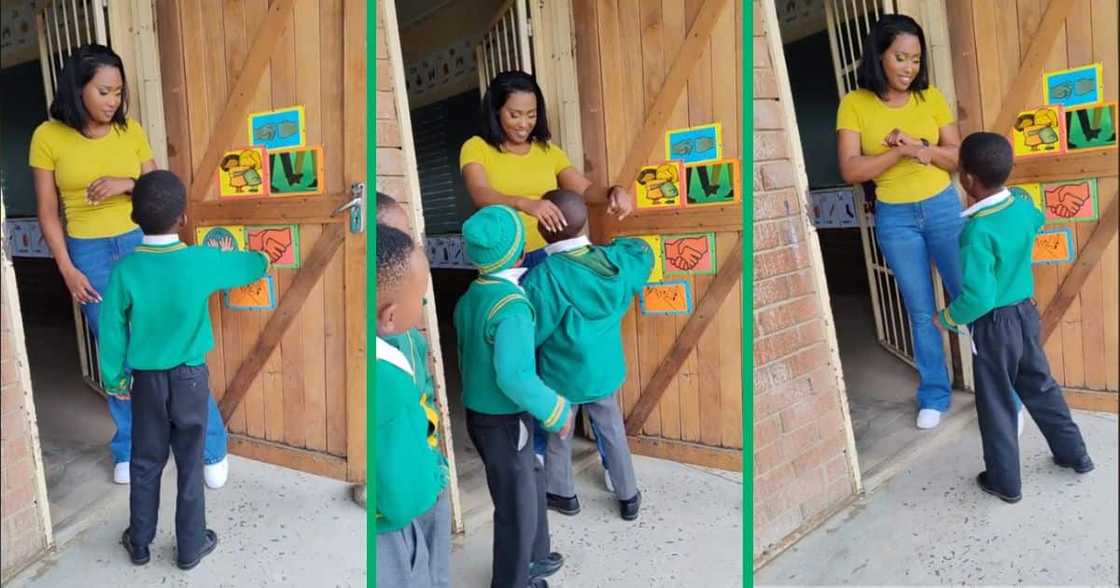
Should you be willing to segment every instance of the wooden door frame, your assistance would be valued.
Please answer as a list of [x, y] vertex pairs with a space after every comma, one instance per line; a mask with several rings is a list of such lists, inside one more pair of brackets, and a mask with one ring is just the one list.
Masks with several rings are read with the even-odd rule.
[[[189, 149], [182, 46], [183, 32], [179, 6], [183, 0], [166, 0], [156, 4], [160, 38], [160, 60], [163, 65], [164, 110], [168, 113], [168, 138], [181, 149], [170, 155], [170, 169], [189, 181], [188, 214], [194, 225], [242, 223], [251, 215], [255, 224], [323, 223], [324, 230], [304, 265], [295, 273], [291, 286], [264, 326], [251, 352], [241, 362], [220, 403], [223, 419], [229, 419], [295, 319], [329, 262], [341, 250], [344, 255], [344, 304], [346, 308], [346, 458], [231, 433], [230, 450], [250, 458], [348, 481], [364, 482], [366, 471], [366, 296], [365, 233], [357, 235], [345, 229], [345, 219], [332, 213], [350, 199], [349, 189], [312, 197], [295, 197], [273, 200], [249, 199], [233, 201], [205, 200], [213, 192], [213, 175], [205, 170], [216, 169], [223, 151], [237, 143], [254, 94], [295, 7], [295, 0], [273, 0], [230, 88], [229, 95], [197, 166], [192, 166]], [[362, 131], [345, 133], [344, 186], [366, 181], [366, 4], [359, 2], [344, 2], [343, 37], [363, 40], [359, 43], [343, 43], [343, 70], [351, 85], [343, 95], [343, 124]], [[193, 242], [194, 234], [184, 234], [186, 241]]]

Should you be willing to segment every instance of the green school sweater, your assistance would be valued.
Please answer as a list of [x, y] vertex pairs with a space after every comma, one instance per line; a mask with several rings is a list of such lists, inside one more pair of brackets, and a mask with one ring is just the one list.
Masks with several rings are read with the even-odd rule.
[[130, 388], [124, 365], [141, 370], [162, 370], [184, 365], [204, 365], [206, 353], [214, 347], [208, 301], [211, 295], [221, 290], [244, 286], [262, 278], [270, 268], [266, 254], [258, 252], [225, 252], [215, 248], [190, 246], [177, 242], [169, 245], [141, 245], [114, 267], [101, 303], [99, 345], [101, 370], [109, 394], [125, 394]]
[[962, 293], [938, 314], [938, 319], [944, 328], [956, 330], [975, 321], [996, 308], [1011, 305], [1031, 297], [1034, 290], [1032, 255], [1035, 239], [1044, 222], [1044, 215], [1028, 200], [1014, 196], [974, 213], [963, 229], [959, 239], [962, 270]]
[[446, 471], [439, 459], [437, 452], [432, 450], [428, 443], [429, 420], [422, 405], [421, 394], [412, 366], [404, 354], [379, 336], [376, 341], [376, 385], [374, 395], [376, 418], [374, 429], [376, 456], [375, 482], [376, 486], [375, 520], [377, 534], [398, 530], [433, 506], [446, 483]]
[[617, 240], [609, 246], [584, 246], [574, 250], [553, 254], [525, 276], [524, 289], [536, 312], [536, 341], [538, 348], [538, 367], [542, 380], [574, 403], [591, 402], [611, 395], [620, 388], [626, 378], [626, 365], [621, 334], [621, 321], [648, 278], [654, 263], [653, 252], [645, 241], [631, 238]]
[[439, 407], [435, 395], [433, 379], [428, 367], [428, 347], [426, 338], [418, 329], [414, 328], [403, 333], [395, 335], [385, 335], [380, 337], [402, 353], [412, 367], [414, 381], [418, 389], [421, 406], [428, 422], [427, 439], [430, 448], [439, 455], [440, 462], [446, 466], [446, 460], [439, 449]]
[[498, 415], [511, 414], [527, 411], [540, 421], [546, 430], [556, 432], [563, 428], [571, 411], [570, 403], [541, 381], [537, 373], [534, 346], [534, 316], [532, 307], [519, 286], [499, 277], [484, 275], [475, 280], [456, 305], [454, 315], [463, 392], [464, 405], [475, 412]]

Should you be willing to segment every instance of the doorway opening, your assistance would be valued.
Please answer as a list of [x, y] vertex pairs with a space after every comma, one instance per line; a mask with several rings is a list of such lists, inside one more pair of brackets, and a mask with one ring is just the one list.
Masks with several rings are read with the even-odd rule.
[[[858, 11], [829, 0], [781, 17], [781, 31], [794, 109], [808, 180], [810, 213], [818, 233], [828, 291], [861, 473], [865, 480], [885, 470], [898, 457], [930, 438], [915, 426], [917, 374], [909, 319], [898, 287], [879, 250], [874, 234], [873, 186], [848, 186], [840, 176], [835, 131], [836, 114], [842, 95], [855, 87], [855, 73], [863, 38], [881, 14], [894, 11], [891, 0], [873, 2]], [[963, 393], [960, 358], [955, 340], [945, 336], [943, 342], [955, 390], [950, 413], [944, 416], [940, 429], [944, 430], [955, 417], [971, 410], [971, 396]], [[934, 273], [935, 283], [940, 290], [940, 281]]]

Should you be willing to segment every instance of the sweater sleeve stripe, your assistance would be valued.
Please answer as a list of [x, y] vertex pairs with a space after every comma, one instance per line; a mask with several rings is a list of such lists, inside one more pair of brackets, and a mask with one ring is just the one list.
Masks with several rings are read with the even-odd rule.
[[564, 411], [566, 402], [564, 398], [558, 395], [557, 397], [552, 410], [548, 418], [543, 422], [543, 426], [547, 429], [554, 428]]

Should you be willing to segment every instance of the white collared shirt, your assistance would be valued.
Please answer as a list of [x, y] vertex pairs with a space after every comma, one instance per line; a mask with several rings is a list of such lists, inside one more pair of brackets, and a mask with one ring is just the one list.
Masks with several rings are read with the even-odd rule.
[[546, 246], [545, 250], [548, 255], [570, 251], [592, 245], [588, 237], [582, 235], [573, 238], [556, 242]]
[[510, 282], [519, 287], [520, 287], [520, 280], [528, 270], [528, 268], [518, 267], [502, 270], [488, 275], [491, 277], [499, 278]]
[[142, 244], [152, 246], [161, 246], [174, 244], [179, 242], [179, 236], [176, 234], [164, 234], [160, 235], [144, 235], [142, 239]]
[[984, 209], [997, 205], [1007, 198], [1011, 196], [1010, 192], [1006, 187], [1000, 191], [979, 201], [968, 208], [961, 213], [960, 217], [969, 217]]

